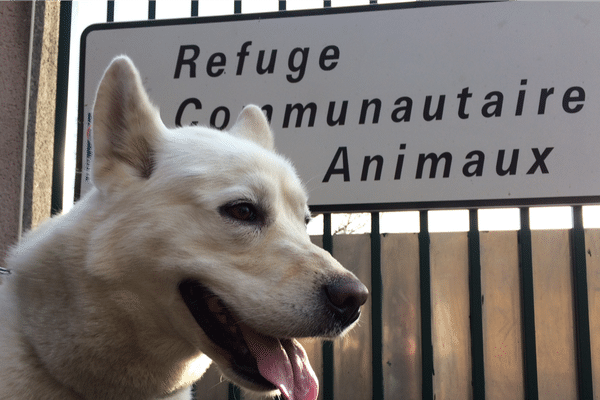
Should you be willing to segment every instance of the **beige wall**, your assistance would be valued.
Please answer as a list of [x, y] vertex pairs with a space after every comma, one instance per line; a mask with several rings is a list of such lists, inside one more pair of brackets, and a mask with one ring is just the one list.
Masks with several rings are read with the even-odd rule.
[[14, 243], [18, 236], [20, 199], [22, 167], [27, 77], [27, 73], [31, 12], [31, 2], [0, 2], [0, 105], [0, 158], [0, 255], [4, 254], [9, 244]]
[[36, 2], [20, 1], [14, 2], [0, 1], [0, 8], [0, 260], [4, 260], [4, 256], [8, 248], [17, 241], [21, 230], [27, 230], [49, 216], [54, 126], [54, 104], [56, 85], [56, 64], [60, 2]]

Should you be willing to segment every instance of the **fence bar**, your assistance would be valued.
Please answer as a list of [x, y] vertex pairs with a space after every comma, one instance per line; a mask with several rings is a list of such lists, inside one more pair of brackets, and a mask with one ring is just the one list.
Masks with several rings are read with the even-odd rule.
[[287, 7], [286, 4], [286, 0], [279, 0], [279, 11], [286, 11]]
[[483, 326], [482, 314], [483, 298], [481, 284], [480, 237], [478, 223], [478, 209], [470, 209], [469, 213], [470, 229], [468, 233], [469, 269], [470, 317], [471, 352], [472, 370], [472, 377], [473, 399], [485, 399], [484, 349], [483, 338]]
[[[334, 380], [333, 357], [334, 357], [333, 350], [333, 341], [323, 340], [323, 400], [334, 400]], [[327, 213], [324, 216], [323, 248], [332, 254], [331, 216], [331, 214]], [[324, 0], [323, 5], [324, 8], [331, 8], [331, 0]]]
[[421, 328], [422, 364], [422, 398], [425, 400], [433, 400], [433, 378], [434, 372], [433, 357], [431, 309], [431, 282], [430, 259], [430, 237], [428, 227], [428, 213], [425, 209], [420, 212], [420, 231], [418, 235], [419, 241], [420, 277]]
[[59, 28], [58, 51], [55, 118], [53, 160], [51, 203], [51, 215], [57, 214], [62, 210], [63, 204], [63, 185], [64, 157], [66, 134], [66, 125], [69, 61], [71, 30], [72, 2], [68, 1], [61, 1], [60, 6], [60, 19]]
[[[324, 400], [334, 400], [334, 350], [333, 341], [328, 340], [324, 340], [322, 346], [323, 368], [323, 380], [322, 391]], [[323, 248], [331, 254], [333, 251], [333, 240], [331, 222], [331, 213], [324, 213]]]
[[191, 16], [194, 17], [198, 17], [199, 13], [199, 4], [198, 0], [192, 0], [191, 3]]
[[154, 0], [149, 0], [148, 5], [148, 20], [154, 20], [156, 17], [156, 1]]
[[383, 400], [384, 396], [383, 361], [382, 362], [383, 340], [383, 289], [381, 265], [381, 247], [380, 224], [380, 215], [378, 211], [371, 213], [371, 231], [370, 235], [371, 243], [371, 304], [372, 364], [372, 387], [373, 393], [372, 398]]
[[[230, 383], [229, 386], [229, 400], [234, 400], [241, 399], [240, 393], [240, 389], [236, 386]], [[242, 5], [241, 0], [235, 0], [234, 3], [234, 14], [241, 14], [242, 12]], [[232, 390], [232, 386], [235, 391], [234, 393]]]
[[523, 324], [524, 377], [525, 391], [525, 396], [526, 400], [538, 400], [538, 394], [537, 362], [536, 343], [534, 298], [534, 288], [532, 258], [531, 232], [530, 228], [529, 207], [520, 208], [520, 220], [521, 224], [519, 234], [519, 239], [520, 249], [519, 253], [520, 261], [521, 285], [522, 316]]
[[577, 352], [577, 375], [578, 395], [579, 399], [593, 399], [593, 386], [591, 352], [590, 335], [588, 293], [586, 255], [585, 232], [583, 226], [582, 206], [573, 206], [573, 228], [571, 232], [571, 240], [573, 271], [575, 315], [575, 328]]
[[114, 0], [108, 0], [107, 3], [107, 22], [114, 22], [114, 6], [115, 8]]

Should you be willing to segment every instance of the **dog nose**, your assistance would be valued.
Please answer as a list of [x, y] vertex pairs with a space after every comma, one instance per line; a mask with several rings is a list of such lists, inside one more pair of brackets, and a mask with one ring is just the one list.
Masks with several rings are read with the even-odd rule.
[[355, 321], [360, 315], [360, 307], [366, 302], [369, 293], [367, 288], [357, 279], [353, 277], [345, 277], [334, 280], [323, 287], [328, 301], [328, 306], [343, 323], [344, 325], [348, 325]]

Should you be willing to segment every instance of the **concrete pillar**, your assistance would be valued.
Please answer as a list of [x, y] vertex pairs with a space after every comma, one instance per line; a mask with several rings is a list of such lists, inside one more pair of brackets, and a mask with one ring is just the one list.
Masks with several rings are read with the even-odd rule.
[[59, 1], [37, 2], [22, 1], [14, 2], [1, 1], [0, 6], [0, 110], [0, 261], [1, 266], [9, 247], [17, 242], [21, 232], [31, 228], [50, 215], [50, 201], [55, 110], [56, 76], [60, 6]]

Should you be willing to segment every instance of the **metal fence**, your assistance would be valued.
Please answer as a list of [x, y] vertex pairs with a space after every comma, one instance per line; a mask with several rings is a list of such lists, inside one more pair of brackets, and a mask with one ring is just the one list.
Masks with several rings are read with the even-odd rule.
[[[332, 235], [331, 214], [325, 214], [323, 235], [312, 239], [330, 252], [367, 284], [371, 293], [360, 325], [346, 337], [333, 342], [304, 341], [321, 384], [319, 399], [419, 399], [594, 399], [594, 382], [600, 382], [600, 343], [590, 332], [600, 332], [600, 275], [600, 230], [583, 230], [582, 206], [574, 206], [572, 230], [530, 231], [529, 208], [521, 208], [521, 230], [502, 232], [479, 232], [477, 209], [469, 210], [470, 231], [460, 233], [429, 233], [428, 210], [420, 210], [420, 233], [380, 234], [380, 212], [371, 212], [371, 233], [359, 235]], [[66, 95], [72, 2], [62, 1], [61, 8], [58, 87], [66, 89], [57, 96], [56, 148], [52, 206], [54, 211], [62, 209], [62, 169], [66, 108]], [[197, 399], [241, 399], [244, 395], [234, 386], [222, 381], [217, 371], [212, 368], [197, 386]], [[198, 16], [201, 1], [190, 1], [190, 16]], [[106, 21], [114, 21], [114, 1], [108, 1]], [[148, 19], [155, 19], [156, 1], [148, 1]], [[235, 0], [234, 13], [242, 13], [242, 1]], [[286, 11], [286, 1], [279, 1], [279, 11]], [[331, 1], [323, 1], [323, 7], [331, 7]]]
[[[330, 219], [325, 217], [325, 234], [312, 239], [327, 249], [370, 288], [371, 295], [359, 326], [346, 337], [335, 342], [304, 341], [322, 385], [319, 399], [592, 399], [594, 382], [600, 382], [600, 344], [589, 333], [600, 330], [600, 316], [595, 307], [587, 308], [600, 302], [600, 230], [583, 230], [580, 205], [573, 208], [574, 229], [531, 231], [529, 227], [529, 208], [521, 209], [521, 230], [515, 231], [480, 232], [477, 228], [477, 210], [470, 210], [470, 232], [428, 233], [427, 211], [420, 211], [422, 232], [402, 234], [379, 234], [378, 229], [379, 213], [372, 213], [372, 233], [357, 235], [330, 235]], [[244, 398], [238, 393], [230, 394], [213, 370], [199, 385], [199, 398], [218, 399]]]

